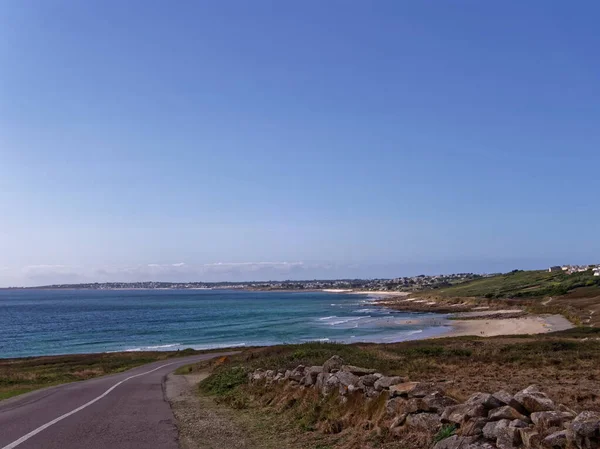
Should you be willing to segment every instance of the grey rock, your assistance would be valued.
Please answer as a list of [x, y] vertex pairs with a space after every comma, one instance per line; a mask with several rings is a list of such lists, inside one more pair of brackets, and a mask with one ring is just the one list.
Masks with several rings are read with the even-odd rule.
[[341, 371], [346, 371], [351, 373], [357, 376], [371, 375], [375, 373], [376, 370], [359, 367], [351, 365], [344, 365], [341, 367]]
[[514, 396], [514, 400], [523, 406], [529, 413], [555, 410], [556, 406], [553, 402], [545, 393], [541, 392], [537, 386], [532, 385], [518, 393]]
[[426, 405], [428, 411], [440, 413], [448, 406], [457, 405], [457, 401], [440, 393], [432, 393], [428, 395], [423, 397], [422, 400]]
[[289, 379], [296, 382], [301, 382], [305, 375], [305, 366], [301, 365], [300, 365], [293, 370], [292, 370], [290, 374]]
[[474, 436], [468, 437], [453, 435], [436, 443], [433, 449], [474, 449], [475, 447], [471, 445], [477, 441], [478, 437]]
[[322, 394], [323, 393], [326, 383], [328, 380], [332, 375], [331, 374], [322, 372], [317, 375], [317, 378], [315, 384], [315, 388], [319, 390]]
[[304, 384], [308, 386], [316, 384], [316, 380], [319, 373], [323, 372], [323, 370], [322, 366], [311, 366], [305, 370], [305, 380]]
[[527, 422], [519, 419], [515, 419], [510, 422], [509, 427], [518, 428], [524, 428], [529, 427], [530, 424]]
[[508, 427], [505, 427], [497, 430], [497, 436], [496, 445], [498, 449], [515, 449], [521, 447], [522, 443], [520, 429]]
[[480, 418], [472, 418], [468, 420], [468, 421], [461, 425], [460, 431], [460, 435], [465, 436], [474, 436], [483, 434], [483, 429], [488, 422], [486, 418], [478, 417]]
[[392, 385], [398, 384], [404, 382], [404, 378], [397, 376], [390, 377], [386, 376], [384, 376], [375, 381], [374, 386], [377, 391], [381, 391], [388, 388]]
[[405, 423], [407, 416], [406, 414], [402, 414], [397, 416], [396, 417], [392, 422], [390, 426], [390, 430], [391, 429], [402, 426]]
[[374, 374], [369, 374], [361, 377], [359, 382], [359, 386], [368, 386], [373, 387], [375, 383], [379, 378]]
[[522, 446], [527, 449], [538, 448], [541, 442], [541, 436], [538, 431], [533, 428], [520, 428], [519, 430], [522, 442]]
[[567, 433], [564, 429], [553, 433], [545, 437], [543, 441], [544, 446], [554, 449], [566, 448], [567, 444]]
[[386, 401], [385, 408], [386, 412], [388, 416], [394, 416], [403, 412], [405, 400], [399, 397], [395, 397], [390, 399]]
[[327, 395], [331, 393], [336, 390], [339, 390], [340, 383], [339, 378], [335, 375], [330, 375], [324, 382], [324, 383], [321, 389], [321, 393], [324, 395]]
[[516, 419], [526, 421], [530, 419], [523, 415], [513, 408], [507, 405], [489, 411], [488, 418], [491, 420], [496, 420], [505, 419], [514, 420]]
[[573, 421], [570, 426], [574, 433], [582, 437], [591, 437], [600, 438], [600, 412], [588, 411], [584, 411], [579, 414]]
[[338, 379], [339, 391], [341, 395], [345, 395], [347, 393], [356, 390], [359, 381], [359, 377], [349, 372], [343, 371], [338, 371], [334, 376]]
[[437, 385], [433, 383], [425, 382], [420, 382], [410, 391], [409, 395], [412, 397], [421, 398], [429, 395], [435, 393], [444, 394]]
[[334, 355], [323, 364], [323, 372], [328, 373], [332, 372], [332, 370], [339, 370], [344, 364], [344, 362], [342, 358], [337, 355]]
[[482, 405], [460, 404], [458, 405], [450, 406], [445, 408], [441, 416], [442, 422], [447, 423], [452, 423], [460, 425], [464, 422], [471, 418], [480, 417], [487, 417], [487, 410]]
[[510, 403], [513, 399], [513, 395], [512, 395], [508, 392], [504, 390], [501, 390], [497, 392], [492, 394], [496, 401], [498, 401], [502, 403], [502, 405], [510, 405]]
[[414, 389], [418, 386], [418, 382], [405, 382], [403, 383], [395, 384], [390, 386], [389, 389], [390, 396], [409, 396]]
[[440, 416], [436, 414], [432, 413], [419, 413], [417, 414], [409, 415], [407, 416], [405, 425], [411, 428], [423, 430], [431, 430], [436, 431], [441, 425], [440, 420]]
[[485, 393], [476, 393], [469, 397], [465, 403], [470, 404], [479, 405], [483, 405], [485, 408], [490, 409], [501, 407], [505, 404], [492, 395]]
[[535, 412], [531, 414], [531, 420], [535, 426], [542, 427], [546, 429], [553, 427], [561, 427], [566, 422], [574, 418], [572, 414], [568, 412], [554, 411], [545, 411], [541, 412]]
[[263, 381], [265, 379], [266, 375], [265, 371], [261, 369], [256, 369], [252, 374], [250, 380], [255, 383]]
[[503, 428], [508, 427], [510, 423], [510, 421], [506, 419], [501, 420], [488, 422], [483, 428], [482, 431], [485, 438], [492, 440], [496, 440], [498, 436], [498, 431]]

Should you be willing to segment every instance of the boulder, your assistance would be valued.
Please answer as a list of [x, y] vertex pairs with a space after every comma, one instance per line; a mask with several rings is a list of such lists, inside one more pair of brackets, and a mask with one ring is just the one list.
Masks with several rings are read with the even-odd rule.
[[523, 420], [517, 419], [510, 421], [509, 427], [518, 428], [524, 428], [529, 427], [530, 424], [527, 422]]
[[498, 449], [516, 449], [521, 447], [522, 443], [520, 429], [508, 427], [503, 427], [497, 431], [496, 445]]
[[433, 431], [435, 432], [441, 425], [440, 420], [440, 416], [436, 414], [432, 413], [418, 413], [418, 414], [407, 415], [405, 426], [415, 429]]
[[324, 383], [321, 389], [321, 394], [326, 395], [331, 394], [334, 390], [339, 390], [340, 385], [340, 381], [338, 377], [335, 375], [330, 375], [324, 382]]
[[288, 380], [291, 375], [292, 371], [290, 370], [286, 370], [284, 374], [284, 379], [287, 380]]
[[251, 375], [250, 380], [251, 382], [255, 383], [263, 381], [266, 377], [266, 374], [264, 370], [260, 369], [256, 369]]
[[374, 382], [374, 386], [377, 391], [381, 391], [388, 388], [392, 385], [398, 384], [404, 382], [404, 378], [397, 376], [390, 377], [386, 376], [383, 376]]
[[501, 390], [497, 392], [492, 394], [495, 400], [502, 403], [502, 405], [510, 405], [510, 404], [513, 399], [513, 395], [512, 395], [508, 392], [504, 390]]
[[463, 436], [454, 435], [440, 441], [436, 443], [433, 449], [473, 449], [479, 446], [471, 446], [477, 442], [478, 437], [474, 436], [467, 437]]
[[463, 424], [461, 426], [459, 433], [463, 436], [474, 436], [483, 434], [483, 429], [488, 422], [486, 418], [478, 417], [480, 418], [472, 418]]
[[345, 371], [338, 371], [334, 376], [338, 379], [339, 389], [340, 394], [344, 395], [349, 392], [356, 390], [359, 381], [359, 377], [349, 372]]
[[482, 417], [487, 417], [487, 410], [482, 405], [460, 404], [458, 405], [450, 406], [445, 408], [441, 416], [442, 423], [452, 423], [460, 425], [464, 422], [471, 418]]
[[553, 433], [547, 436], [543, 440], [543, 445], [548, 448], [557, 449], [565, 448], [567, 445], [567, 430], [562, 430]]
[[587, 437], [600, 437], [600, 412], [585, 411], [576, 416], [571, 424], [571, 427], [576, 434]]
[[395, 384], [389, 387], [390, 396], [394, 397], [395, 396], [407, 396], [413, 391], [418, 384], [417, 382], [403, 382], [405, 383]]
[[341, 371], [346, 371], [351, 373], [357, 376], [371, 375], [375, 374], [376, 370], [359, 367], [351, 365], [344, 365], [341, 367]]
[[342, 358], [337, 355], [334, 355], [323, 364], [323, 372], [327, 373], [331, 373], [333, 369], [334, 370], [339, 370], [344, 364], [344, 362]]
[[523, 406], [529, 413], [555, 410], [556, 406], [553, 402], [545, 393], [541, 392], [537, 386], [531, 385], [514, 396], [514, 400]]
[[541, 441], [541, 436], [538, 431], [533, 428], [520, 428], [519, 430], [522, 442], [522, 446], [526, 449], [530, 449], [539, 448]]
[[489, 420], [495, 420], [506, 419], [513, 420], [517, 419], [519, 420], [528, 421], [528, 418], [520, 413], [516, 410], [510, 406], [506, 405], [501, 407], [490, 410], [488, 416]]
[[391, 429], [402, 426], [405, 423], [407, 416], [406, 414], [402, 414], [395, 417], [390, 426], [390, 430]]
[[403, 398], [398, 397], [394, 397], [386, 401], [385, 408], [386, 412], [388, 416], [394, 416], [403, 413], [405, 401]]
[[292, 370], [289, 376], [289, 380], [297, 382], [301, 382], [305, 375], [305, 366], [301, 365], [300, 365], [293, 370]]
[[488, 439], [492, 440], [496, 440], [498, 436], [498, 431], [503, 428], [508, 427], [511, 421], [504, 419], [503, 420], [487, 422], [484, 426], [482, 430], [483, 436]]
[[322, 372], [317, 375], [317, 378], [315, 384], [315, 388], [319, 390], [320, 392], [324, 394], [323, 391], [325, 387], [327, 381], [332, 375], [328, 373], [327, 373]]
[[573, 419], [574, 417], [571, 413], [567, 412], [555, 411], [545, 411], [543, 412], [535, 412], [531, 414], [531, 420], [535, 426], [540, 427], [547, 429], [553, 427], [562, 427], [564, 423]]
[[412, 397], [421, 398], [434, 393], [443, 394], [443, 393], [437, 385], [433, 383], [425, 382], [420, 382], [410, 391], [409, 395]]
[[600, 447], [600, 412], [584, 411], [577, 416], [573, 421], [573, 422], [567, 425], [567, 436], [573, 446], [579, 449], [590, 449]]
[[280, 383], [284, 381], [284, 375], [283, 373], [279, 373], [274, 377], [273, 382]]
[[431, 412], [441, 413], [447, 406], [457, 405], [457, 401], [440, 393], [432, 393], [422, 398], [423, 403], [427, 405], [427, 410]]
[[322, 366], [311, 366], [305, 370], [305, 372], [304, 385], [309, 386], [311, 386], [315, 384], [317, 379], [318, 374], [322, 372], [323, 370]]
[[501, 407], [506, 404], [492, 395], [485, 393], [476, 393], [469, 397], [465, 403], [470, 404], [479, 405], [483, 405], [485, 408], [490, 409]]
[[373, 387], [375, 383], [379, 378], [374, 374], [368, 374], [370, 375], [361, 376], [358, 385], [360, 387]]

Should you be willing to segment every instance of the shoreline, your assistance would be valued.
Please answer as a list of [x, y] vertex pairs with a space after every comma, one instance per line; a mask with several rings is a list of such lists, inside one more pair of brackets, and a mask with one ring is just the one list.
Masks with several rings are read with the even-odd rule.
[[436, 338], [471, 336], [488, 337], [518, 335], [527, 335], [542, 334], [570, 329], [576, 327], [570, 322], [564, 316], [556, 314], [557, 315], [531, 315], [515, 318], [498, 318], [462, 320], [449, 320], [451, 329], [443, 335]]

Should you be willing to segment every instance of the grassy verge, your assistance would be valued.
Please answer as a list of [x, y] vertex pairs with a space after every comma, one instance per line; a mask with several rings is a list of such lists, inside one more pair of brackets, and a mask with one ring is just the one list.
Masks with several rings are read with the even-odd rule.
[[[261, 390], [247, 384], [246, 373], [257, 368], [271, 369], [292, 368], [300, 364], [319, 365], [334, 354], [340, 355], [347, 363], [372, 368], [389, 375], [395, 374], [405, 376], [412, 380], [435, 383], [441, 386], [451, 395], [462, 401], [476, 391], [491, 392], [504, 389], [514, 393], [533, 383], [537, 384], [556, 401], [578, 410], [600, 410], [600, 394], [597, 389], [597, 383], [600, 379], [600, 328], [577, 328], [564, 332], [534, 336], [519, 336], [488, 338], [461, 337], [387, 344], [342, 345], [326, 343], [313, 343], [250, 349], [228, 359], [213, 369], [212, 374], [200, 384], [200, 392], [234, 408], [248, 410], [257, 415], [269, 414], [270, 419], [290, 425], [299, 432], [311, 432], [316, 429], [326, 434], [334, 434], [343, 440], [346, 433], [340, 433], [347, 423], [367, 431], [361, 433], [361, 438], [371, 438], [380, 444], [372, 447], [386, 447], [386, 436], [372, 434], [381, 404], [370, 410], [366, 404], [347, 404], [340, 408], [333, 403], [320, 401], [318, 397], [310, 397], [310, 389], [300, 394], [296, 389], [291, 396], [273, 386]], [[187, 372], [207, 367], [186, 367]], [[351, 435], [348, 440], [356, 439], [358, 435]], [[346, 447], [341, 443], [336, 443], [335, 447]]]
[[0, 359], [0, 400], [42, 388], [75, 381], [85, 380], [104, 375], [118, 373], [147, 363], [201, 353], [193, 350], [185, 350], [177, 352], [133, 352], [92, 354], [37, 357], [18, 359]]

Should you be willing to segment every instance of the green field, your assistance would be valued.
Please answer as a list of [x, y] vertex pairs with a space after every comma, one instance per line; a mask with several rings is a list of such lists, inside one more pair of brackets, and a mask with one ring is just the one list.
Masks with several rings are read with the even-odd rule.
[[587, 287], [592, 287], [591, 294], [597, 290], [597, 294], [600, 294], [600, 277], [594, 277], [592, 270], [568, 275], [562, 272], [534, 271], [517, 271], [476, 280], [433, 291], [433, 294], [444, 297], [474, 297], [497, 298], [535, 298], [565, 295], [578, 288]]

